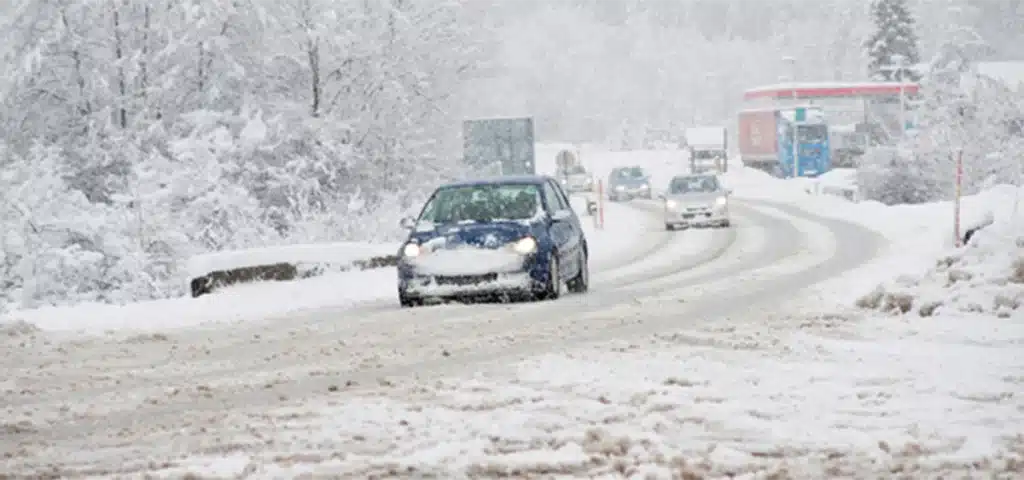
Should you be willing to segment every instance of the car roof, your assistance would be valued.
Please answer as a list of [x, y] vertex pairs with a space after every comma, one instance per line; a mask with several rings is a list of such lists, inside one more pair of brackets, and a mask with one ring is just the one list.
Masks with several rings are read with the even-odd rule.
[[546, 181], [554, 179], [545, 175], [508, 175], [506, 176], [501, 176], [462, 180], [444, 184], [438, 187], [439, 189], [444, 188], [451, 188], [477, 186], [513, 184], [532, 184], [540, 186]]

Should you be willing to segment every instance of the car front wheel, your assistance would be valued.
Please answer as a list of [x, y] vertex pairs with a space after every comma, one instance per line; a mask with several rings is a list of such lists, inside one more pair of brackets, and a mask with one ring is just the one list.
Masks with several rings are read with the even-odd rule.
[[548, 270], [547, 280], [541, 292], [539, 292], [538, 298], [542, 300], [554, 300], [560, 298], [562, 291], [562, 284], [560, 274], [560, 268], [557, 253], [552, 252], [548, 259]]
[[568, 291], [574, 293], [584, 293], [588, 291], [589, 287], [589, 271], [587, 253], [581, 249], [580, 254], [580, 269], [578, 275], [567, 282]]
[[399, 290], [399, 300], [401, 307], [406, 308], [421, 306], [423, 305], [422, 299], [417, 298], [408, 296], [405, 292]]

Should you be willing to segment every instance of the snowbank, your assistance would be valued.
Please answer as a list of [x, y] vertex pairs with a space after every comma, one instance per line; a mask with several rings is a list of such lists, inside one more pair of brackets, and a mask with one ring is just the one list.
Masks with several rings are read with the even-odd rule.
[[[814, 195], [814, 179], [787, 180], [774, 178], [763, 172], [748, 168], [737, 168], [723, 176], [724, 182], [733, 189], [737, 198], [755, 201], [764, 200], [787, 203], [817, 215], [842, 219], [861, 224], [878, 232], [898, 243], [904, 240], [923, 240], [932, 253], [936, 253], [935, 247], [946, 248], [953, 246], [953, 202], [949, 201], [912, 205], [887, 206], [877, 202], [867, 201], [855, 203], [836, 196], [826, 195]], [[1014, 206], [1020, 192], [1013, 186], [999, 185], [972, 196], [966, 196], [961, 199], [961, 214], [962, 230], [984, 223], [991, 219], [1000, 222], [1009, 222], [1014, 214]], [[841, 186], [845, 174], [827, 180]]]
[[357, 261], [396, 254], [400, 248], [399, 244], [382, 244], [355, 242], [338, 242], [334, 243], [289, 245], [209, 253], [193, 257], [186, 263], [186, 269], [191, 279], [215, 271], [229, 270], [238, 268], [285, 263], [296, 265], [350, 265]]
[[[752, 201], [765, 200], [790, 204], [814, 214], [847, 220], [875, 230], [889, 240], [889, 245], [877, 260], [858, 269], [856, 273], [818, 285], [813, 295], [817, 304], [810, 308], [811, 300], [804, 301], [808, 310], [833, 305], [853, 305], [890, 312], [910, 312], [915, 314], [936, 315], [943, 312], [975, 312], [1002, 315], [1021, 315], [1015, 306], [1021, 302], [1018, 286], [1010, 280], [1015, 257], [1021, 256], [1013, 232], [1024, 228], [1024, 212], [1014, 209], [1020, 193], [1016, 187], [1001, 185], [961, 199], [961, 234], [973, 226], [994, 223], [975, 235], [967, 248], [954, 248], [953, 219], [953, 203], [949, 201], [923, 204], [887, 206], [877, 202], [852, 202], [836, 196], [812, 194], [812, 179], [782, 180], [752, 169], [740, 168], [726, 175], [726, 181], [737, 197]], [[840, 185], [850, 178], [849, 171], [841, 171], [823, 182]]]
[[935, 266], [921, 274], [905, 275], [884, 283], [857, 301], [859, 307], [894, 314], [914, 314], [925, 317], [947, 314], [988, 314], [1006, 318], [1013, 317], [1024, 319], [1024, 246], [1024, 232], [1011, 224], [998, 223], [978, 232], [966, 248], [950, 251], [936, 262]]
[[213, 294], [197, 298], [175, 298], [116, 305], [93, 303], [62, 307], [48, 307], [30, 310], [13, 311], [0, 318], [0, 324], [27, 322], [43, 330], [100, 333], [112, 330], [161, 331], [193, 327], [207, 324], [262, 320], [310, 309], [339, 308], [350, 307], [357, 304], [394, 297], [395, 268], [382, 268], [372, 270], [325, 274], [321, 276], [292, 282], [262, 282], [226, 287]]

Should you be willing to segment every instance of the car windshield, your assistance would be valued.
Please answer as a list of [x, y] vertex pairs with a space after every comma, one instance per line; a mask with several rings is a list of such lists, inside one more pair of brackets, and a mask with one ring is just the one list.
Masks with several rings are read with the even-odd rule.
[[646, 177], [646, 175], [642, 168], [636, 167], [630, 168], [623, 168], [618, 171], [618, 176], [623, 179], [641, 179]]
[[572, 165], [566, 169], [566, 174], [572, 175], [581, 174], [585, 174], [586, 172], [585, 168], [580, 165]]
[[538, 186], [533, 184], [486, 184], [482, 185], [442, 188], [435, 193], [424, 208], [419, 220], [436, 224], [468, 222], [487, 222], [505, 220], [520, 220], [533, 218], [540, 208], [539, 191]]
[[717, 191], [719, 186], [716, 178], [712, 176], [694, 176], [690, 177], [675, 177], [670, 184], [669, 191], [672, 194], [705, 193], [709, 193]]

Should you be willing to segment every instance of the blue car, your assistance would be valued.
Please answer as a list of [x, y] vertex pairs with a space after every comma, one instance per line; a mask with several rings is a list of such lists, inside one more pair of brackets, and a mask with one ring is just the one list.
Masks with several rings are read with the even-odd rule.
[[588, 245], [579, 220], [566, 194], [557, 181], [548, 176], [507, 176], [491, 179], [458, 182], [444, 185], [435, 190], [416, 219], [404, 218], [401, 225], [411, 232], [398, 253], [398, 295], [402, 307], [418, 306], [429, 300], [461, 300], [482, 298], [511, 299], [555, 299], [561, 296], [564, 288], [573, 293], [585, 293], [589, 287]]

